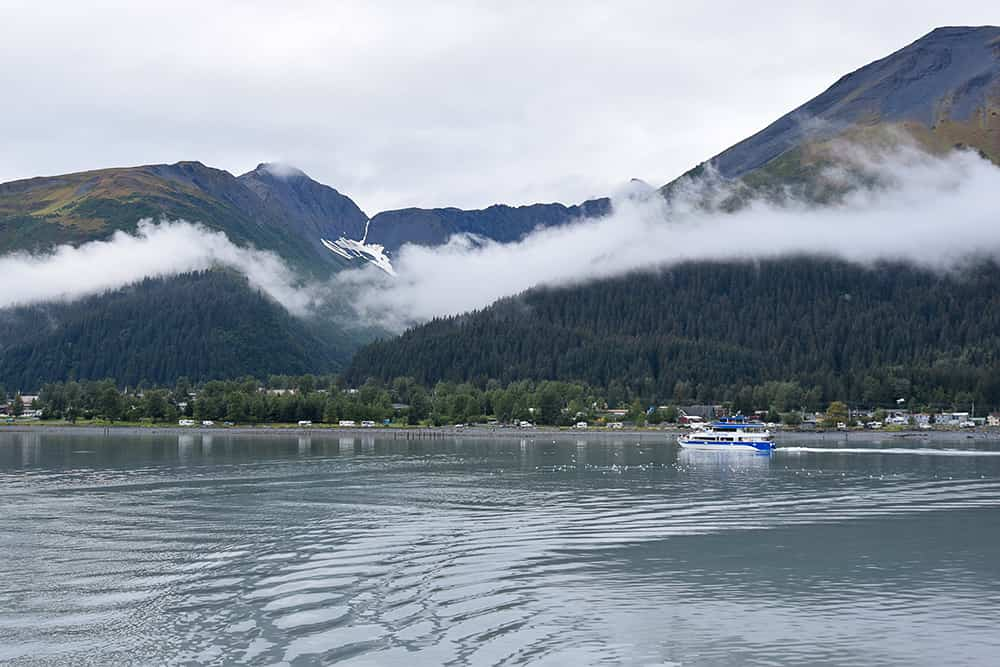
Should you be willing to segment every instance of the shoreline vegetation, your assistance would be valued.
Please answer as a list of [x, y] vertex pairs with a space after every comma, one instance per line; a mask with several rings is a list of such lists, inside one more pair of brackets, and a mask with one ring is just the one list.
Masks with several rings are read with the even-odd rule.
[[[479, 426], [468, 427], [400, 426], [348, 427], [321, 424], [305, 427], [294, 424], [189, 426], [142, 423], [79, 423], [34, 421], [0, 425], [0, 433], [29, 433], [111, 435], [292, 436], [346, 437], [413, 440], [448, 438], [473, 438], [533, 440], [552, 439], [601, 440], [631, 438], [646, 440], [662, 439], [666, 443], [673, 444], [678, 434], [687, 432], [687, 428], [676, 426], [651, 428], [610, 429], [597, 427], [585, 429], [546, 427], [523, 428]], [[784, 428], [775, 432], [779, 442], [784, 436], [799, 441], [857, 442], [906, 441], [911, 442], [989, 440], [1000, 440], [1000, 429], [984, 428], [953, 430], [939, 429], [929, 431], [912, 429], [876, 430], [791, 429]]]
[[113, 380], [54, 383], [43, 386], [38, 395], [15, 394], [0, 425], [7, 428], [93, 429], [142, 432], [283, 433], [379, 434], [389, 438], [430, 438], [451, 436], [520, 438], [581, 437], [676, 437], [688, 421], [730, 414], [748, 414], [772, 426], [775, 432], [829, 440], [917, 438], [946, 433], [951, 426], [967, 426], [944, 438], [973, 436], [987, 427], [987, 418], [973, 418], [974, 411], [935, 414], [938, 406], [916, 405], [909, 410], [859, 409], [837, 400], [827, 402], [820, 392], [805, 392], [795, 383], [770, 383], [740, 399], [714, 404], [691, 404], [674, 396], [668, 401], [633, 398], [574, 382], [516, 382], [504, 387], [494, 380], [480, 385], [440, 382], [428, 388], [405, 376], [386, 384], [370, 379], [359, 387], [345, 386], [339, 376], [270, 376], [265, 383], [252, 377], [194, 385], [182, 377], [173, 388], [119, 388]]

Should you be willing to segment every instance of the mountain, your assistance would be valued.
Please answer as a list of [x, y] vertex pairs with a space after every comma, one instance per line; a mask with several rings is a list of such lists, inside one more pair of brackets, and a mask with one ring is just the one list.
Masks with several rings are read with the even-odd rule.
[[295, 226], [294, 232], [307, 238], [339, 238], [362, 239], [369, 219], [352, 200], [331, 187], [318, 183], [294, 167], [260, 164], [256, 169], [240, 176], [238, 180], [259, 196], [265, 207]]
[[[140, 218], [182, 218], [225, 233], [234, 243], [275, 252], [305, 279], [325, 279], [343, 268], [370, 262], [392, 275], [394, 256], [405, 243], [436, 245], [459, 233], [504, 243], [520, 240], [536, 228], [562, 225], [611, 211], [609, 199], [595, 199], [576, 206], [548, 204], [514, 207], [499, 205], [471, 212], [453, 208], [386, 211], [370, 218], [348, 197], [290, 167], [265, 163], [240, 177], [195, 161], [93, 171], [0, 184], [0, 253], [48, 250], [60, 244], [108, 238], [115, 230], [134, 230]], [[837, 195], [820, 176], [837, 158], [831, 147], [841, 138], [870, 144], [905, 133], [934, 152], [969, 146], [995, 162], [1000, 158], [1000, 27], [941, 28], [881, 60], [845, 76], [823, 93], [689, 173], [711, 169], [738, 186], [729, 206], [738, 206], [744, 194], [780, 195], [797, 190], [820, 203]], [[258, 300], [264, 298], [243, 282], [224, 289], [211, 281], [198, 286], [214, 304], [222, 303], [211, 295], [224, 293], [233, 316], [217, 321], [198, 316], [184, 323], [141, 299], [127, 298], [128, 289], [88, 299], [87, 305], [116, 325], [91, 336], [77, 324], [86, 315], [72, 308], [49, 307], [17, 311], [16, 321], [52, 324], [35, 332], [22, 325], [6, 324], [9, 338], [0, 343], [0, 378], [12, 373], [28, 384], [25, 368], [58, 368], [55, 358], [82, 373], [119, 372], [135, 377], [128, 367], [176, 368], [178, 364], [147, 350], [129, 334], [140, 324], [160, 322], [166, 331], [182, 325], [193, 340], [230, 339], [253, 360], [248, 366], [218, 365], [200, 355], [225, 356], [220, 348], [195, 347], [194, 363], [207, 372], [265, 372], [276, 358], [292, 369], [313, 362], [325, 370], [346, 363], [351, 351], [369, 332], [326, 312], [321, 331], [279, 308], [265, 315]], [[350, 375], [410, 372], [398, 349], [422, 359], [402, 338], [363, 350]], [[539, 347], [531, 356], [531, 368], [500, 355], [505, 367], [469, 366], [504, 378], [564, 373], [559, 350]], [[408, 335], [432, 349], [430, 340], [457, 351], [474, 344], [488, 350], [496, 345], [488, 338], [476, 338], [478, 330], [435, 323]], [[692, 364], [728, 357], [736, 370], [762, 352], [745, 348], [739, 338], [710, 344], [693, 338]], [[659, 346], [675, 344], [649, 330], [638, 330], [621, 342], [661, 364], [670, 359]], [[938, 347], [921, 347], [920, 357], [890, 356], [878, 363], [925, 364], [932, 358], [983, 352], [942, 340]], [[241, 309], [272, 321], [273, 348], [262, 348], [234, 315]], [[614, 331], [587, 324], [600, 321], [602, 312], [580, 310], [574, 335], [618, 338]], [[122, 363], [96, 366], [81, 360], [105, 353], [96, 346], [107, 341], [128, 341], [117, 350]], [[307, 349], [325, 345], [323, 354], [284, 356], [275, 349], [296, 350], [304, 340]], [[754, 283], [761, 292], [742, 294], [748, 305], [769, 303], [764, 284]], [[174, 291], [189, 278], [183, 276], [141, 289]], [[784, 371], [798, 377], [808, 374], [805, 366], [788, 366]], [[628, 369], [646, 373], [625, 357], [614, 357]], [[710, 321], [706, 314], [694, 313], [691, 327]], [[645, 313], [648, 301], [622, 300]], [[197, 306], [177, 301], [182, 312], [199, 313]], [[435, 376], [427, 367], [413, 367], [425, 380]], [[965, 327], [981, 331], [979, 320], [964, 319]], [[680, 179], [660, 189], [669, 198]], [[447, 364], [451, 358], [444, 351], [433, 363]], [[815, 337], [816, 349], [836, 343]], [[695, 290], [689, 293], [708, 300], [712, 294]], [[583, 289], [601, 293], [604, 282]], [[616, 305], [593, 305], [623, 314]], [[930, 312], [950, 305], [927, 303]], [[682, 293], [677, 303], [695, 303]], [[566, 333], [552, 329], [553, 342]], [[734, 376], [749, 381], [760, 373]], [[818, 319], [808, 303], [798, 304]], [[11, 370], [15, 355], [22, 370]], [[902, 272], [917, 283], [925, 278]], [[640, 290], [646, 300], [661, 298]], [[469, 364], [455, 355], [460, 369]], [[248, 351], [268, 349], [266, 356]], [[834, 373], [838, 366], [819, 366]], [[955, 317], [974, 318], [964, 311]]]
[[[928, 150], [939, 152], [958, 147], [970, 147], [1000, 165], [1000, 27], [941, 27], [890, 55], [842, 77], [821, 94], [773, 122], [764, 129], [720, 153], [687, 174], [698, 175], [708, 164], [725, 179], [739, 179], [755, 191], [771, 192], [801, 185], [807, 196], [822, 200], [831, 194], [816, 182], [816, 175], [836, 160], [830, 154], [830, 141], [844, 139], [864, 144], [897, 140], [899, 135], [911, 138]], [[669, 198], [677, 180], [660, 189]]]
[[133, 231], [141, 218], [185, 219], [225, 233], [235, 243], [273, 251], [296, 268], [312, 275], [327, 275], [345, 264], [321, 244], [321, 238], [360, 235], [368, 217], [347, 197], [312, 180], [300, 172], [287, 172], [265, 164], [238, 178], [225, 171], [208, 167], [198, 162], [181, 163], [98, 170], [51, 177], [35, 178], [0, 184], [0, 254], [16, 250], [44, 250], [53, 246], [107, 238], [116, 230]]
[[[974, 399], [982, 406], [1000, 406], [1000, 339], [997, 335], [1000, 269], [990, 262], [946, 275], [902, 264], [884, 264], [873, 267], [816, 258], [787, 257], [757, 264], [690, 263], [662, 273], [638, 274], [558, 289], [540, 288], [459, 317], [436, 320], [360, 350], [345, 373], [350, 382], [409, 376], [428, 384], [443, 381], [575, 380], [647, 400], [722, 400], [745, 388], [783, 381], [830, 398], [881, 404], [902, 396], [944, 405]], [[971, 146], [996, 163], [1000, 153], [1000, 28], [940, 28], [895, 53], [842, 78], [822, 94], [688, 173], [689, 177], [712, 168], [735, 193], [723, 208], [740, 206], [744, 195], [784, 196], [794, 191], [823, 204], [839, 194], [825, 185], [823, 171], [838, 162], [832, 143], [843, 138], [866, 145], [911, 139], [933, 152]], [[683, 177], [659, 190], [669, 199]]]
[[991, 262], [946, 274], [896, 263], [865, 267], [836, 260], [801, 257], [760, 262], [688, 263], [660, 272], [635, 274], [573, 287], [533, 289], [519, 296], [504, 299], [483, 310], [428, 322], [392, 339], [375, 342], [359, 350], [344, 376], [355, 387], [374, 377], [382, 382], [405, 376], [430, 386], [440, 381], [472, 382], [484, 387], [488, 381], [561, 380], [585, 382], [615, 397], [640, 397], [647, 401], [687, 400], [716, 401], [730, 399], [743, 388], [783, 381], [819, 394], [820, 399], [887, 404], [901, 396], [923, 403], [951, 404], [969, 392], [981, 407], [1000, 406], [1000, 268]]
[[[232, 242], [276, 253], [305, 280], [324, 280], [341, 269], [371, 263], [392, 275], [391, 256], [365, 234], [386, 240], [394, 253], [403, 243], [442, 243], [452, 234], [467, 233], [504, 242], [522, 237], [537, 226], [555, 225], [607, 210], [606, 200], [569, 207], [553, 204], [513, 208], [498, 205], [482, 211], [439, 210], [419, 212], [417, 221], [405, 211], [381, 215], [371, 220], [350, 198], [287, 165], [262, 164], [239, 177], [194, 161], [91, 171], [0, 184], [0, 255], [16, 251], [45, 252], [59, 245], [108, 239], [116, 230], [134, 231], [141, 219], [184, 219], [224, 233]], [[60, 372], [86, 380], [110, 376], [121, 382], [171, 382], [173, 373], [198, 378], [337, 370], [345, 364], [356, 347], [373, 336], [375, 332], [350, 320], [348, 304], [333, 305], [307, 318], [296, 317], [223, 270], [206, 277], [181, 276], [145, 282], [69, 304], [53, 304], [0, 311], [0, 383], [34, 390], [41, 382], [59, 379]], [[250, 314], [259, 321], [259, 331], [251, 331]], [[193, 290], [188, 300], [179, 297], [185, 290]]]
[[[184, 275], [145, 282], [74, 302], [0, 310], [0, 383], [31, 390], [43, 382], [73, 376], [79, 379], [115, 378], [118, 382], [171, 382], [179, 375], [203, 379], [313, 371], [326, 372], [340, 368], [365, 336], [365, 330], [329, 310], [298, 318], [230, 272], [218, 270], [205, 275]], [[360, 237], [369, 219], [351, 199], [293, 169], [266, 163], [239, 177], [194, 161], [124, 168], [108, 169], [17, 181], [0, 185], [0, 255], [14, 251], [45, 252], [58, 245], [108, 239], [116, 230], [134, 231], [140, 219], [184, 219], [224, 233], [236, 245], [251, 246], [276, 253], [305, 280], [321, 280], [361, 260], [329, 251], [323, 238]]]
[[251, 375], [322, 373], [339, 369], [357, 343], [318, 318], [292, 318], [283, 308], [249, 286], [242, 276], [226, 271], [207, 271], [168, 278], [151, 278], [117, 290], [71, 302], [0, 310], [0, 383], [10, 389], [36, 390], [47, 381], [114, 378], [119, 384], [170, 384], [183, 375], [195, 381]]
[[40, 177], [0, 184], [0, 254], [18, 250], [44, 250], [63, 243], [75, 244], [109, 237], [116, 230], [133, 231], [141, 218], [186, 219], [226, 233], [233, 242], [275, 252], [293, 266], [311, 275], [322, 275], [367, 261], [386, 268], [389, 257], [405, 244], [435, 245], [445, 243], [453, 234], [469, 234], [503, 243], [521, 239], [536, 228], [566, 224], [583, 217], [601, 216], [610, 211], [610, 200], [599, 199], [572, 206], [552, 203], [517, 207], [496, 205], [480, 210], [413, 208], [379, 213], [370, 219], [350, 198], [292, 167], [265, 163], [240, 176], [194, 162], [96, 170], [50, 177]]
[[611, 201], [606, 198], [585, 201], [581, 205], [567, 206], [558, 203], [513, 207], [499, 204], [480, 210], [463, 210], [455, 208], [422, 209], [412, 208], [381, 212], [371, 219], [366, 239], [368, 243], [379, 244], [392, 254], [406, 243], [430, 246], [444, 244], [452, 235], [469, 234], [503, 243], [518, 241], [539, 227], [561, 226], [584, 218], [605, 216], [611, 211]]

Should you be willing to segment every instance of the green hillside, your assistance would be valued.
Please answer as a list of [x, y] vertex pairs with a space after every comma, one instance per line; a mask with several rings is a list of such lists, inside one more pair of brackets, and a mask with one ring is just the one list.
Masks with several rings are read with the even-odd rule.
[[119, 384], [170, 384], [183, 375], [196, 381], [252, 375], [265, 378], [268, 374], [331, 372], [341, 367], [356, 343], [321, 320], [291, 318], [283, 308], [249, 286], [243, 276], [221, 271], [209, 271], [166, 279], [148, 279], [127, 288], [73, 302], [0, 310], [0, 384], [12, 389], [35, 390], [48, 381], [114, 378]]
[[351, 384], [409, 376], [429, 386], [441, 380], [477, 383], [551, 379], [584, 382], [620, 398], [637, 397], [652, 401], [722, 401], [766, 383], [788, 382], [825, 400], [839, 399], [868, 404], [887, 404], [899, 397], [945, 405], [974, 398], [981, 407], [1000, 405], [1000, 266], [985, 263], [963, 273], [939, 274], [905, 265], [887, 264], [869, 267], [820, 258], [792, 258], [758, 263], [693, 263], [656, 273], [639, 273], [616, 279], [557, 289], [536, 289], [471, 314], [432, 321], [395, 338], [374, 343], [360, 350], [345, 375]]

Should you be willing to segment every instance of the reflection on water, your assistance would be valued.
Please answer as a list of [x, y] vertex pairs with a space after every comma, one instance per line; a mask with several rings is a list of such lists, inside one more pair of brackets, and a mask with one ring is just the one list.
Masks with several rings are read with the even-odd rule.
[[959, 454], [914, 451], [857, 452], [807, 447], [768, 455], [680, 451], [669, 441], [507, 439], [397, 440], [309, 435], [240, 438], [223, 435], [133, 436], [0, 433], [0, 662], [79, 663], [407, 664], [716, 664], [891, 665], [989, 664], [1000, 650], [994, 619], [1000, 596], [1000, 447], [983, 441]]

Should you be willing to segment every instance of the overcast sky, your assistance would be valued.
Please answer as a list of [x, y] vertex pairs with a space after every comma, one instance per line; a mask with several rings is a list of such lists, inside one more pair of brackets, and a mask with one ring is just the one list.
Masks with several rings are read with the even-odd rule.
[[660, 185], [753, 132], [827, 87], [842, 75], [907, 44], [939, 25], [1000, 23], [996, 0], [911, 1], [906, 3], [838, 2], [518, 2], [255, 2], [85, 3], [0, 0], [1, 181], [103, 167], [194, 160], [241, 174], [262, 161], [285, 161], [351, 196], [368, 213], [406, 206], [484, 207], [493, 203], [574, 202], [608, 193], [633, 176]]

